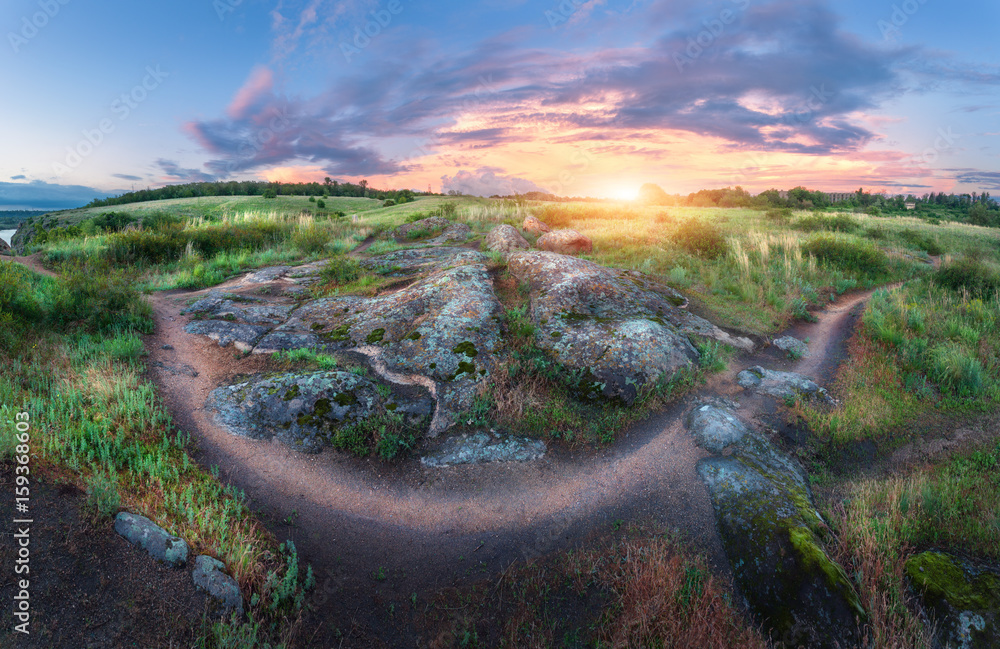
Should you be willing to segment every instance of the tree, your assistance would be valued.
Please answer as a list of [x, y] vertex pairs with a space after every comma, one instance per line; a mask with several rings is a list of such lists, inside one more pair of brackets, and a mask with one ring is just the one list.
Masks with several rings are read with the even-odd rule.
[[652, 183], [645, 183], [639, 190], [637, 199], [639, 203], [647, 205], [667, 205], [672, 202], [669, 195], [663, 189], [657, 185]]

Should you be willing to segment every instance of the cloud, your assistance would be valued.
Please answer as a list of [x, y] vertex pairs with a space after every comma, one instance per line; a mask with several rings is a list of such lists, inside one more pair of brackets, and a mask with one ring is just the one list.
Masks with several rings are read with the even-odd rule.
[[16, 175], [11, 177], [11, 180], [25, 180], [28, 178], [24, 175]]
[[112, 177], [128, 181], [139, 181], [144, 179], [139, 176], [130, 175], [126, 174], [112, 174]]
[[227, 110], [227, 114], [234, 120], [243, 119], [256, 105], [259, 101], [263, 101], [273, 91], [274, 79], [272, 71], [266, 67], [258, 66], [252, 72], [250, 76], [234, 97]]
[[0, 182], [0, 206], [11, 208], [20, 208], [50, 210], [56, 210], [76, 208], [86, 204], [96, 198], [107, 198], [117, 192], [108, 192], [85, 186], [52, 184], [41, 181], [32, 181], [28, 183], [14, 183]]
[[454, 190], [466, 195], [482, 196], [522, 194], [533, 191], [547, 192], [548, 191], [529, 180], [512, 176], [497, 175], [497, 169], [487, 168], [481, 168], [473, 172], [461, 170], [453, 176], [442, 176], [442, 191], [447, 192]]
[[183, 168], [176, 162], [161, 158], [156, 161], [156, 164], [163, 173], [164, 179], [168, 182], [193, 183], [194, 182], [212, 182], [219, 179], [214, 176], [201, 171], [197, 169]]
[[980, 190], [995, 191], [1000, 190], [1000, 172], [981, 171], [969, 169], [963, 170], [949, 170], [958, 172], [955, 178], [959, 183], [967, 185], [978, 186]]

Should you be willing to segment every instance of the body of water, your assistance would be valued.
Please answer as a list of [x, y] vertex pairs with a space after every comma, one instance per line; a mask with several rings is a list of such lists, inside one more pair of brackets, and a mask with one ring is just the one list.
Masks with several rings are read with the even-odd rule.
[[0, 239], [2, 239], [9, 245], [13, 236], [17, 230], [0, 230]]

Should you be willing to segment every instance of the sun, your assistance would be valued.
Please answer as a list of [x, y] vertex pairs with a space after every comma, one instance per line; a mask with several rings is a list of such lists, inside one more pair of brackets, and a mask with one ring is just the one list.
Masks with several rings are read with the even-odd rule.
[[609, 188], [608, 197], [616, 200], [625, 201], [633, 201], [637, 199], [638, 194], [638, 190], [636, 187], [628, 185], [622, 185]]

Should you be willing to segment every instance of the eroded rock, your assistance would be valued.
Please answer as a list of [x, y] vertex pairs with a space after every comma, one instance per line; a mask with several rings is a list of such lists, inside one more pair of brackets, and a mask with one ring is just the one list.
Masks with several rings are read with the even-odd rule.
[[800, 374], [765, 369], [760, 366], [756, 366], [737, 374], [737, 383], [745, 389], [762, 393], [781, 399], [793, 399], [801, 397], [806, 399], [815, 398], [826, 400], [830, 399], [826, 390], [818, 386], [814, 381]]
[[531, 247], [525, 238], [512, 226], [506, 224], [502, 224], [492, 229], [486, 237], [485, 243], [488, 250], [504, 253], [508, 253], [520, 250], [526, 250]]
[[405, 224], [399, 226], [393, 231], [393, 235], [398, 239], [403, 239], [418, 238], [422, 236], [427, 236], [439, 231], [443, 231], [452, 226], [454, 222], [448, 219], [441, 217], [432, 217]]
[[932, 613], [936, 623], [936, 634], [941, 646], [957, 649], [984, 649], [1000, 646], [1000, 571], [975, 564], [967, 560], [939, 551], [927, 551], [910, 558], [905, 565], [906, 575], [928, 611]]
[[195, 567], [192, 573], [192, 578], [196, 587], [205, 591], [220, 604], [223, 610], [227, 612], [234, 611], [242, 616], [244, 612], [242, 595], [237, 581], [231, 576], [224, 573], [225, 565], [216, 559], [206, 555], [198, 555], [195, 560]]
[[536, 246], [539, 250], [568, 255], [573, 255], [592, 252], [593, 244], [589, 238], [572, 229], [563, 229], [549, 232], [542, 235], [536, 242]]
[[188, 554], [188, 544], [182, 539], [172, 535], [146, 517], [125, 512], [121, 512], [116, 516], [114, 528], [117, 533], [134, 545], [141, 548], [157, 561], [176, 567], [182, 566], [186, 563]]
[[484, 433], [478, 433], [468, 436], [464, 435], [448, 438], [441, 447], [421, 458], [422, 465], [439, 468], [457, 465], [502, 462], [526, 462], [543, 458], [546, 452], [546, 446], [543, 441], [525, 438], [494, 436]]
[[699, 462], [697, 469], [711, 495], [721, 540], [735, 577], [749, 608], [775, 638], [790, 646], [829, 648], [855, 646], [866, 615], [859, 598], [844, 570], [825, 553], [817, 533], [823, 529], [824, 523], [815, 508], [803, 473], [796, 463], [762, 438], [752, 434], [745, 436], [730, 456], [708, 458]]
[[233, 321], [219, 320], [195, 320], [185, 326], [185, 332], [197, 335], [203, 335], [217, 342], [220, 347], [227, 347], [231, 344], [240, 351], [247, 352], [253, 349], [257, 343], [269, 331], [269, 327], [238, 323]]
[[433, 402], [427, 393], [401, 392], [351, 372], [331, 371], [301, 374], [287, 373], [269, 377], [258, 377], [251, 381], [214, 390], [209, 397], [208, 406], [216, 412], [215, 420], [234, 434], [255, 439], [269, 439], [273, 437], [295, 450], [310, 453], [319, 452], [330, 443], [331, 434], [345, 427], [387, 413], [403, 414], [410, 426], [418, 426], [422, 421], [429, 420], [433, 412]]
[[730, 409], [708, 404], [695, 407], [688, 416], [687, 427], [697, 441], [698, 445], [714, 453], [720, 453], [726, 448], [741, 441], [747, 435], [752, 433], [749, 427], [739, 419], [735, 415]]

